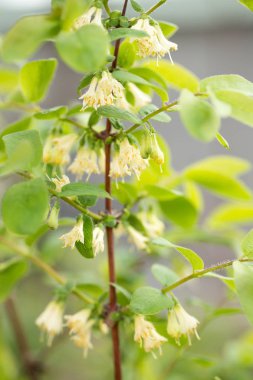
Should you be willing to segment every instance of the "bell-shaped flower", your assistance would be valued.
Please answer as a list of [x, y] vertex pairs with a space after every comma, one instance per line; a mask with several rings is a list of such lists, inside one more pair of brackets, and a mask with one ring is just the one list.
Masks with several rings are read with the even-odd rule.
[[45, 309], [39, 316], [36, 320], [35, 323], [39, 328], [42, 332], [44, 334], [46, 334], [47, 338], [47, 343], [49, 347], [52, 344], [54, 337], [62, 332], [63, 326], [63, 319], [64, 305], [62, 302], [56, 301], [51, 301], [47, 306]]
[[[152, 133], [151, 138], [151, 149], [150, 158], [154, 160], [160, 167], [164, 164], [164, 154], [160, 147], [158, 143], [157, 138], [155, 133]], [[162, 167], [161, 170], [162, 172]]]
[[100, 174], [101, 172], [100, 168], [98, 164], [98, 156], [96, 151], [88, 146], [82, 146], [78, 151], [76, 156], [74, 160], [68, 168], [69, 171], [76, 176], [77, 179], [81, 179], [85, 172], [88, 176], [87, 177], [87, 181], [91, 175], [92, 174]]
[[147, 245], [149, 240], [148, 238], [131, 226], [128, 226], [127, 229], [130, 239], [139, 250], [146, 250], [148, 249], [148, 245]]
[[200, 322], [194, 317], [187, 313], [183, 307], [179, 303], [175, 303], [177, 304], [170, 310], [168, 314], [167, 331], [168, 335], [175, 339], [176, 343], [180, 345], [180, 340], [181, 336], [186, 336], [188, 340], [189, 345], [191, 345], [191, 335], [195, 334], [198, 340], [199, 338], [197, 331], [197, 327]]
[[76, 135], [74, 134], [67, 134], [69, 135], [55, 136], [49, 136], [46, 141], [43, 152], [43, 162], [47, 164], [58, 165], [63, 165], [67, 164], [70, 160], [70, 153], [72, 146], [74, 143], [76, 139]]
[[139, 343], [141, 347], [143, 347], [146, 352], [151, 352], [155, 359], [157, 357], [156, 356], [154, 352], [155, 349], [158, 349], [160, 354], [162, 354], [162, 347], [161, 349], [162, 344], [166, 342], [168, 340], [167, 339], [158, 333], [152, 323], [148, 321], [146, 321], [143, 315], [139, 315], [135, 316], [135, 326], [134, 341], [135, 341]]
[[156, 210], [150, 210], [146, 211], [142, 211], [138, 212], [137, 216], [141, 221], [149, 237], [154, 238], [162, 235], [164, 231], [165, 227], [164, 223], [156, 216], [155, 211]]
[[70, 183], [70, 181], [68, 177], [69, 176], [64, 175], [60, 178], [58, 177], [52, 178], [52, 182], [56, 185], [55, 186], [57, 192], [61, 192], [62, 187]]
[[92, 242], [94, 254], [96, 256], [104, 251], [104, 231], [98, 226], [96, 226], [93, 230], [93, 238]]
[[84, 241], [83, 226], [83, 222], [81, 218], [75, 225], [70, 232], [67, 233], [62, 235], [59, 239], [64, 241], [64, 248], [69, 247], [74, 250], [75, 244], [78, 240], [79, 241], [83, 243]]
[[74, 21], [74, 29], [78, 29], [85, 25], [91, 24], [95, 24], [100, 26], [103, 27], [102, 20], [102, 8], [92, 7], [91, 8], [79, 17]]
[[128, 85], [127, 85], [129, 90], [132, 94], [134, 99], [134, 105], [136, 109], [139, 109], [145, 106], [150, 103], [151, 103], [152, 100], [150, 96], [139, 89], [136, 85], [132, 83], [128, 83]]
[[90, 319], [90, 310], [84, 309], [73, 315], [67, 315], [63, 318], [66, 320], [66, 324], [69, 330], [69, 334], [71, 335], [71, 339], [77, 347], [82, 348], [84, 352], [84, 356], [87, 358], [88, 350], [93, 348], [91, 341], [92, 326], [93, 326], [95, 320]]

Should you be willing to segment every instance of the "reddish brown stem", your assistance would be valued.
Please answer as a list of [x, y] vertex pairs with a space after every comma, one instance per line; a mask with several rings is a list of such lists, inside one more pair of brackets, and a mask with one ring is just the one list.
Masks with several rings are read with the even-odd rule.
[[24, 370], [27, 376], [31, 380], [39, 380], [39, 373], [43, 371], [42, 363], [32, 358], [27, 340], [22, 326], [15, 306], [14, 302], [12, 298], [8, 298], [5, 303], [5, 306], [9, 321], [13, 329], [17, 344], [20, 353], [20, 357], [22, 361]]
[[[107, 244], [108, 260], [109, 280], [110, 284], [109, 289], [109, 315], [117, 310], [117, 296], [115, 287], [113, 285], [116, 281], [115, 263], [114, 244], [114, 237], [113, 228], [108, 227], [106, 228]], [[122, 380], [121, 363], [120, 343], [119, 334], [119, 327], [117, 322], [111, 321], [111, 329], [113, 348], [114, 374], [114, 380]], [[111, 179], [110, 175], [111, 155], [111, 144], [105, 144], [105, 190], [111, 195]], [[112, 70], [116, 69], [118, 56], [120, 45], [120, 40], [117, 40], [115, 44], [114, 53], [115, 58], [112, 64]], [[108, 215], [112, 213], [112, 199], [105, 199], [105, 210]], [[106, 126], [105, 137], [104, 142], [111, 134], [111, 123], [109, 119], [107, 119]], [[128, 0], [125, 0], [123, 6], [122, 15], [124, 16], [126, 12]]]

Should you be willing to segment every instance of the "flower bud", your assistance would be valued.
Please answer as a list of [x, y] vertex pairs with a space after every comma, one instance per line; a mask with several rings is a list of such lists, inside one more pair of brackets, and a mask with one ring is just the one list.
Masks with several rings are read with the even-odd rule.
[[47, 223], [49, 227], [49, 228], [54, 230], [58, 228], [59, 223], [58, 221], [60, 209], [60, 204], [58, 200], [57, 200], [53, 206], [51, 210], [50, 214], [48, 218]]

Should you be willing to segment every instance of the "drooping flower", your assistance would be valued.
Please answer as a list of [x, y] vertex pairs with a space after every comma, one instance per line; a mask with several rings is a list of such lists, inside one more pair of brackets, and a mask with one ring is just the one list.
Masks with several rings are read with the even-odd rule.
[[139, 19], [135, 25], [131, 28], [146, 32], [150, 37], [137, 38], [136, 43], [139, 56], [143, 58], [150, 56], [154, 56], [158, 58], [161, 58], [168, 54], [172, 62], [170, 51], [174, 51], [177, 50], [177, 44], [174, 43], [167, 40], [163, 34], [159, 24], [151, 25], [150, 20], [146, 18], [147, 19]]
[[70, 232], [67, 233], [62, 235], [59, 239], [64, 241], [64, 248], [69, 247], [74, 250], [75, 244], [78, 241], [84, 242], [83, 226], [83, 222], [81, 218], [75, 225]]
[[64, 317], [66, 320], [66, 324], [69, 329], [69, 334], [71, 335], [71, 339], [77, 347], [84, 349], [84, 356], [86, 357], [88, 353], [88, 350], [93, 348], [91, 341], [91, 337], [92, 327], [95, 320], [89, 319], [90, 315], [90, 310], [84, 309], [73, 315], [67, 315]]
[[72, 146], [76, 139], [76, 135], [74, 134], [67, 134], [69, 135], [57, 136], [52, 136], [52, 135], [47, 138], [44, 148], [43, 155], [43, 162], [47, 164], [58, 165], [63, 165], [67, 164], [70, 160], [70, 151]]
[[62, 302], [56, 301], [51, 301], [47, 306], [46, 308], [39, 316], [36, 320], [35, 323], [43, 333], [47, 335], [47, 345], [50, 347], [52, 343], [55, 336], [60, 334], [63, 328], [63, 317], [64, 305]]
[[100, 168], [98, 165], [98, 157], [96, 151], [87, 146], [83, 146], [78, 150], [77, 155], [71, 165], [69, 166], [68, 170], [75, 175], [77, 179], [81, 179], [85, 172], [88, 175], [86, 180], [88, 180], [91, 174], [100, 174], [101, 172]]
[[100, 8], [95, 7], [91, 7], [89, 10], [79, 17], [74, 21], [74, 29], [78, 29], [85, 25], [91, 24], [95, 24], [100, 26], [103, 27], [102, 20], [102, 9]]
[[168, 340], [167, 339], [159, 334], [152, 323], [148, 321], [146, 321], [143, 315], [137, 315], [134, 320], [135, 322], [135, 326], [134, 341], [138, 342], [142, 348], [143, 347], [146, 352], [151, 352], [155, 359], [157, 357], [156, 356], [153, 350], [158, 349], [161, 356], [162, 352], [162, 347], [161, 349], [162, 344], [166, 342]]
[[148, 235], [152, 238], [159, 236], [163, 233], [165, 228], [164, 224], [156, 215], [154, 211], [150, 210], [146, 211], [142, 211], [137, 214], [138, 218], [141, 220], [144, 227]]
[[82, 95], [79, 99], [83, 100], [83, 110], [87, 107], [93, 107], [96, 109], [101, 106], [110, 105], [116, 104], [117, 101], [125, 97], [125, 92], [124, 88], [121, 83], [114, 79], [112, 75], [107, 71], [103, 71], [100, 79], [94, 77], [91, 82], [90, 86], [87, 92]]
[[131, 240], [139, 250], [147, 250], [148, 246], [147, 247], [148, 242], [148, 238], [131, 226], [128, 226], [127, 229], [128, 232], [131, 239]]
[[102, 253], [104, 250], [104, 231], [98, 226], [96, 226], [93, 231], [93, 239], [92, 243], [93, 247], [94, 255], [97, 256], [97, 254]]
[[197, 328], [199, 321], [194, 317], [187, 313], [183, 307], [179, 303], [175, 303], [177, 304], [170, 310], [168, 314], [167, 331], [170, 336], [175, 339], [176, 343], [180, 345], [180, 336], [186, 336], [188, 340], [188, 344], [191, 345], [191, 335], [195, 334], [198, 340], [200, 339], [197, 332]]
[[[152, 133], [151, 138], [151, 151], [150, 155], [151, 159], [152, 159], [161, 167], [164, 163], [164, 154], [160, 147], [158, 143], [157, 138], [155, 133]], [[162, 167], [161, 170], [162, 172]]]
[[135, 84], [131, 83], [128, 83], [128, 88], [129, 90], [132, 94], [134, 98], [134, 106], [138, 109], [139, 109], [150, 103], [152, 99], [151, 98], [150, 96], [146, 94], [138, 88]]
[[52, 182], [55, 184], [56, 190], [57, 192], [61, 192], [62, 187], [65, 186], [65, 185], [70, 183], [70, 181], [68, 177], [69, 176], [64, 175], [60, 178], [58, 177], [52, 178]]
[[120, 142], [119, 148], [119, 152], [116, 152], [112, 161], [111, 166], [110, 176], [115, 179], [122, 178], [126, 176], [130, 176], [134, 173], [139, 180], [142, 171], [147, 168], [148, 164], [148, 160], [142, 158], [139, 149], [135, 146], [129, 143], [128, 139], [126, 138]]

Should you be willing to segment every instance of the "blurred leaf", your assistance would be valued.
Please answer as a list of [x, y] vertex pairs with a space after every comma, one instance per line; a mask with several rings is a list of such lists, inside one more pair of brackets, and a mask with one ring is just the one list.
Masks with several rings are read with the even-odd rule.
[[188, 228], [192, 226], [192, 225], [196, 223], [198, 217], [198, 213], [192, 202], [183, 196], [178, 196], [173, 199], [159, 202], [161, 210], [166, 217], [167, 218], [174, 223], [184, 228]]
[[134, 185], [127, 183], [123, 183], [119, 182], [116, 187], [115, 182], [112, 186], [112, 191], [113, 197], [117, 199], [121, 204], [126, 205], [133, 203], [137, 198], [138, 196], [138, 194]]
[[231, 117], [249, 126], [253, 127], [253, 98], [245, 95], [241, 93], [233, 91], [218, 91], [216, 94], [218, 98], [219, 99], [224, 102], [230, 105], [231, 107]]
[[178, 280], [179, 278], [177, 274], [169, 268], [166, 267], [166, 266], [158, 264], [153, 264], [151, 270], [153, 275], [156, 279], [158, 281], [165, 287], [170, 285]]
[[158, 83], [159, 84], [166, 90], [167, 90], [167, 84], [164, 78], [154, 69], [153, 69], [146, 67], [141, 66], [139, 67], [134, 67], [130, 69], [130, 72], [136, 75], [145, 79], [145, 80], [150, 82], [151, 80]]
[[253, 297], [253, 266], [249, 264], [243, 263], [236, 261], [233, 265], [235, 276], [235, 280], [236, 288], [241, 306], [247, 317], [250, 322], [253, 323], [253, 305], [252, 301]]
[[214, 317], [226, 316], [231, 315], [240, 314], [242, 312], [240, 308], [218, 308], [220, 309], [216, 309], [213, 314]]
[[42, 100], [46, 95], [54, 75], [57, 65], [57, 61], [54, 59], [49, 59], [45, 60], [39, 60], [26, 63], [22, 68], [20, 74], [20, 83], [22, 91], [24, 95], [29, 102], [37, 102]]
[[185, 89], [181, 94], [180, 99], [180, 116], [183, 123], [186, 128], [191, 135], [197, 139], [203, 141], [208, 142], [214, 139], [220, 127], [220, 119], [215, 109], [208, 103], [202, 99], [195, 97], [192, 93]]
[[188, 200], [189, 199], [191, 201], [194, 206], [199, 212], [202, 211], [203, 207], [203, 199], [202, 194], [198, 187], [195, 183], [190, 181], [186, 181], [185, 184], [185, 194]]
[[85, 25], [76, 31], [72, 31], [68, 33], [61, 33], [56, 42], [56, 48], [63, 61], [74, 70], [81, 72], [93, 72], [100, 69], [105, 63], [108, 52], [109, 44], [107, 33], [104, 29], [96, 25], [92, 24], [90, 25]]
[[112, 106], [106, 105], [108, 106], [103, 106], [98, 108], [97, 112], [102, 116], [109, 118], [113, 118], [115, 119], [128, 121], [133, 123], [137, 123], [141, 124], [141, 122], [140, 118], [136, 115], [128, 111]]
[[241, 93], [245, 95], [253, 96], [253, 83], [249, 81], [243, 77], [239, 75], [229, 74], [231, 75], [219, 75], [208, 77], [200, 81], [200, 91], [202, 92], [206, 92], [208, 88], [210, 88], [214, 91], [226, 90], [227, 91], [233, 91]]
[[230, 149], [230, 147], [228, 141], [219, 133], [217, 133], [216, 136], [217, 141], [219, 142], [221, 146], [222, 146], [226, 149]]
[[62, 187], [61, 192], [62, 193], [58, 193], [59, 198], [60, 197], [79, 196], [93, 196], [103, 198], [111, 198], [109, 194], [107, 192], [96, 185], [95, 185], [88, 183], [78, 182], [74, 182], [76, 183], [71, 183], [66, 185]]
[[135, 38], [139, 38], [146, 37], [149, 35], [145, 32], [140, 30], [138, 30], [127, 28], [117, 28], [110, 30], [109, 34], [111, 42], [122, 38], [128, 38], [126, 37]]
[[243, 4], [245, 6], [253, 12], [253, 0], [239, 0], [241, 4]]
[[2, 45], [1, 53], [3, 60], [8, 62], [22, 60], [27, 58], [31, 56], [40, 46], [44, 41], [51, 40], [59, 31], [59, 26], [58, 21], [52, 20], [49, 16], [45, 15], [34, 15], [32, 16], [26, 17], [19, 20], [8, 32], [4, 37]]
[[253, 259], [253, 230], [252, 228], [243, 239], [241, 243], [241, 248], [244, 256], [248, 258]]
[[28, 269], [28, 266], [26, 261], [14, 258], [2, 263], [0, 263], [0, 300], [1, 302], [5, 300], [10, 294], [17, 281], [21, 279], [24, 276]]
[[204, 275], [206, 277], [216, 278], [217, 279], [224, 283], [226, 286], [234, 292], [236, 291], [235, 287], [234, 278], [221, 275], [213, 272], [209, 272]]
[[62, 14], [62, 28], [65, 30], [69, 30], [73, 26], [73, 22], [86, 11], [88, 10], [92, 3], [92, 0], [64, 0]]
[[150, 315], [155, 314], [165, 309], [171, 308], [173, 306], [173, 302], [171, 298], [164, 294], [158, 289], [150, 287], [141, 287], [136, 290], [131, 297], [130, 308], [135, 314]]
[[[140, 113], [141, 117], [144, 117], [157, 110], [158, 110], [158, 107], [152, 104], [150, 104], [143, 107], [139, 110], [139, 115]], [[171, 121], [171, 117], [165, 112], [162, 112], [158, 114], [149, 119], [151, 120], [152, 119], [160, 122], [167, 123]]]
[[31, 126], [32, 122], [32, 118], [30, 117], [25, 117], [8, 125], [7, 127], [2, 130], [1, 129], [0, 138], [0, 149], [4, 149], [4, 145], [2, 137], [9, 134], [16, 132], [18, 132], [29, 129]]
[[145, 188], [146, 192], [147, 190], [147, 195], [161, 201], [177, 198], [180, 194], [178, 191], [169, 190], [166, 188], [160, 186], [152, 185], [146, 185]]
[[227, 203], [229, 204], [222, 205], [214, 210], [208, 218], [208, 223], [210, 226], [217, 227], [227, 226], [237, 224], [251, 224], [253, 221], [253, 204], [245, 203]]
[[178, 29], [178, 26], [174, 24], [163, 21], [159, 21], [159, 24], [162, 31], [165, 37], [168, 38], [174, 35]]
[[132, 8], [137, 12], [141, 12], [140, 13], [144, 12], [144, 9], [143, 8], [138, 2], [134, 0], [130, 0]]
[[192, 264], [193, 271], [198, 270], [200, 270], [204, 268], [204, 263], [200, 256], [195, 252], [191, 249], [176, 245], [170, 242], [166, 239], [162, 238], [159, 237], [152, 240], [152, 244], [157, 245], [162, 247], [166, 247], [170, 249], [174, 249], [184, 256], [185, 259], [190, 262], [191, 266]]
[[154, 70], [160, 75], [173, 87], [177, 89], [187, 89], [192, 92], [199, 92], [199, 81], [197, 77], [192, 73], [182, 66], [177, 64], [172, 64], [168, 61], [164, 60], [160, 60], [158, 66], [156, 60], [152, 60], [144, 64], [145, 68], [146, 67]]
[[42, 179], [39, 178], [16, 184], [10, 187], [4, 195], [2, 203], [2, 214], [3, 220], [8, 230], [20, 235], [27, 235], [35, 233], [43, 223], [45, 221], [48, 211], [48, 193], [46, 185]]
[[46, 120], [57, 119], [67, 113], [67, 107], [63, 106], [57, 106], [59, 107], [55, 107], [41, 111], [35, 114], [34, 117], [40, 120]]
[[16, 70], [4, 68], [5, 67], [0, 67], [0, 94], [2, 94], [10, 92], [14, 90], [18, 85], [18, 73]]

